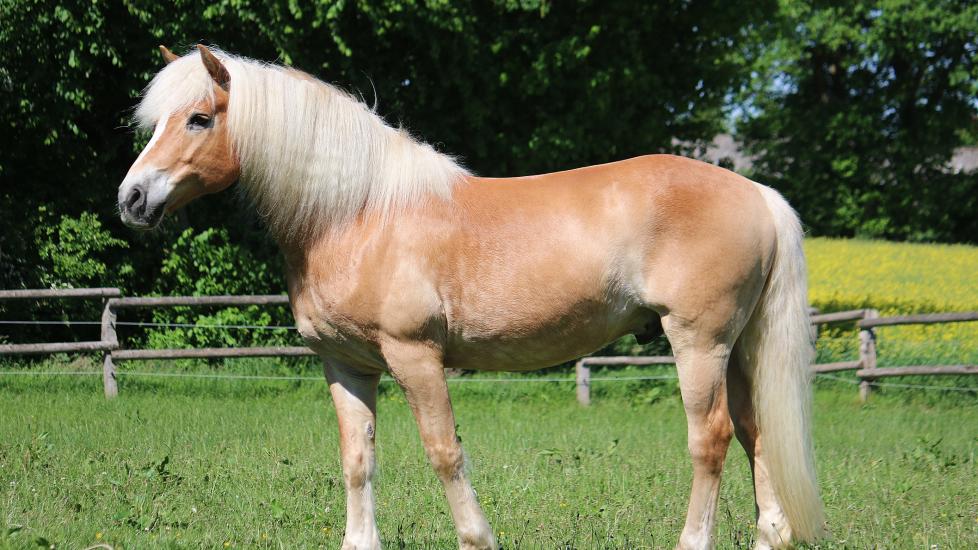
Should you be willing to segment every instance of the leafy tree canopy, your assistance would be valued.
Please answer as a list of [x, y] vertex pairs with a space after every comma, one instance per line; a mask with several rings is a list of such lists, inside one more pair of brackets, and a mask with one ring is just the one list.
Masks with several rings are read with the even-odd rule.
[[771, 32], [766, 52], [757, 59], [755, 75], [746, 95], [739, 135], [757, 157], [755, 177], [784, 191], [815, 234], [974, 242], [978, 239], [978, 173], [951, 174], [947, 166], [955, 147], [973, 142], [978, 125], [978, 4], [965, 0], [820, 2], [780, 1], [780, 18], [766, 31]]
[[[199, 235], [212, 225], [226, 228], [232, 242], [254, 252], [256, 260], [274, 265], [275, 254], [254, 217], [243, 213], [233, 192], [197, 202], [154, 235], [136, 234], [119, 226], [115, 209], [116, 188], [145, 139], [132, 133], [128, 118], [141, 90], [160, 67], [158, 43], [182, 52], [201, 41], [252, 57], [294, 65], [378, 103], [381, 114], [454, 155], [479, 174], [506, 176], [569, 168], [706, 142], [736, 119], [737, 134], [756, 157], [754, 177], [786, 192], [815, 234], [975, 242], [976, 176], [948, 174], [943, 168], [955, 146], [976, 140], [978, 6], [966, 0], [842, 2], [763, 1], [743, 4], [709, 0], [668, 2], [501, 0], [469, 3], [438, 0], [378, 0], [298, 2], [283, 0], [159, 1], [0, 0], [0, 288], [89, 284], [101, 275], [133, 292], [165, 291], [156, 281], [178, 280], [173, 272], [160, 279], [164, 246], [190, 227]], [[272, 277], [252, 291], [283, 291], [281, 277]]]

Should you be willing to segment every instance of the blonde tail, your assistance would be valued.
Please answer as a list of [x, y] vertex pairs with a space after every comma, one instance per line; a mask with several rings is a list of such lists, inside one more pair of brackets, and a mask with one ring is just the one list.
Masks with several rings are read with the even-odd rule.
[[812, 370], [813, 346], [807, 295], [807, 275], [802, 243], [803, 235], [798, 216], [779, 193], [769, 187], [758, 185], [774, 220], [777, 242], [773, 264], [762, 296], [738, 343], [752, 382], [751, 390], [756, 422], [762, 439], [761, 447], [773, 489], [787, 521], [793, 538], [799, 541], [814, 541], [823, 534], [825, 521], [816, 476], [812, 435]]

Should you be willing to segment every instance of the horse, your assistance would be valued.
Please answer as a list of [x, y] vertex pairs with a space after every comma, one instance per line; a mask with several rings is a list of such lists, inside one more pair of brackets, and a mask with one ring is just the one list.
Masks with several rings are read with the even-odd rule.
[[118, 188], [122, 222], [136, 229], [154, 229], [163, 217], [201, 196], [239, 184], [283, 251], [291, 307], [299, 334], [321, 358], [337, 414], [346, 499], [344, 548], [377, 549], [381, 543], [374, 512], [376, 397], [381, 373], [389, 373], [401, 387], [416, 419], [427, 456], [445, 490], [461, 548], [497, 548], [497, 542], [468, 478], [445, 377], [445, 368], [522, 371], [549, 367], [592, 352], [628, 333], [645, 340], [664, 333], [674, 350], [693, 473], [687, 516], [676, 547], [690, 549], [711, 548], [721, 473], [729, 443], [734, 435], [746, 451], [753, 474], [758, 548], [779, 548], [822, 537], [825, 525], [813, 454], [810, 363], [813, 351], [801, 226], [797, 215], [777, 191], [713, 165], [672, 155], [654, 155], [542, 175], [505, 178], [476, 177], [454, 159], [386, 122], [360, 100], [299, 70], [252, 60], [200, 45], [181, 57], [160, 46], [166, 64], [149, 83], [135, 112], [136, 123], [153, 134]]

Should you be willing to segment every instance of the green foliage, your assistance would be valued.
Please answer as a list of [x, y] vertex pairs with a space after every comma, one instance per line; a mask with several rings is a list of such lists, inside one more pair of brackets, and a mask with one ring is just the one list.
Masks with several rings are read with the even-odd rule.
[[[155, 289], [159, 295], [186, 295], [201, 296], [212, 295], [275, 294], [282, 293], [280, 267], [272, 267], [241, 244], [232, 243], [227, 230], [211, 228], [196, 234], [192, 229], [185, 230], [167, 250]], [[157, 308], [153, 310], [153, 322], [183, 324], [192, 326], [153, 329], [147, 332], [148, 346], [154, 348], [266, 346], [271, 345], [298, 345], [295, 333], [288, 330], [234, 329], [208, 328], [216, 325], [287, 326], [292, 325], [290, 312], [284, 307], [249, 306], [222, 308], [210, 313], [199, 307]]]
[[165, 249], [160, 275], [156, 282], [156, 290], [162, 294], [187, 295], [256, 294], [268, 292], [281, 281], [277, 275], [282, 269], [278, 267], [270, 268], [263, 260], [256, 258], [252, 252], [239, 244], [230, 242], [229, 232], [225, 229], [210, 228], [198, 233], [188, 228], [182, 232], [173, 244]]
[[109, 267], [104, 259], [112, 249], [128, 249], [128, 243], [111, 235], [102, 225], [95, 213], [83, 212], [78, 218], [62, 215], [57, 225], [43, 225], [37, 228], [35, 240], [39, 256], [46, 264], [38, 270], [43, 286], [53, 288], [75, 288], [96, 286], [125, 286], [125, 281], [133, 275], [132, 266], [126, 263]]
[[955, 148], [972, 142], [978, 123], [978, 4], [964, 0], [943, 0], [923, 3], [910, 0], [881, 0], [817, 3], [798, 0], [782, 0], [780, 12], [768, 29], [768, 49], [757, 61], [755, 77], [745, 97], [747, 107], [739, 125], [739, 136], [756, 156], [754, 177], [783, 191], [816, 235], [879, 237], [904, 240], [977, 242], [978, 222], [973, 214], [978, 206], [978, 174], [953, 174], [946, 167]]

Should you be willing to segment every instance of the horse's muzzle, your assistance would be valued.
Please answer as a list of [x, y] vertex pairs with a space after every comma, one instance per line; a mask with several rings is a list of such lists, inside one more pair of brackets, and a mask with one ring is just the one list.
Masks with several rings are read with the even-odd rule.
[[133, 182], [129, 177], [120, 188], [118, 196], [118, 205], [121, 218], [124, 224], [134, 229], [149, 230], [158, 226], [165, 212], [169, 193], [166, 178], [159, 173], [151, 173], [149, 177], [142, 177]]

